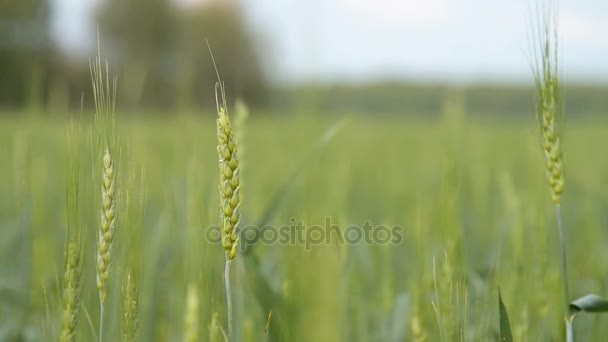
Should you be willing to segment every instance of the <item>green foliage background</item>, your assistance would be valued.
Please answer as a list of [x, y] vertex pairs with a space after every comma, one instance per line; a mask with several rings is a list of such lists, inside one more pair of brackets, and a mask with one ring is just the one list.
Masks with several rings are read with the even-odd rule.
[[[457, 94], [447, 98], [436, 119], [352, 116], [332, 140], [303, 165], [301, 160], [339, 116], [321, 112], [275, 118], [255, 112], [247, 123], [242, 160], [243, 224], [256, 224], [296, 167], [302, 171], [270, 219], [273, 225], [289, 224], [293, 216], [308, 225], [324, 223], [326, 215], [343, 228], [369, 220], [373, 224], [402, 225], [405, 239], [398, 245], [321, 245], [307, 252], [303, 246], [259, 245], [236, 258], [234, 285], [237, 329], [243, 342], [263, 340], [267, 314], [272, 310], [269, 340], [330, 341], [489, 340], [498, 338], [497, 284], [507, 307], [515, 341], [562, 340], [562, 302], [553, 211], [533, 114], [517, 120], [482, 120], [469, 117]], [[121, 145], [119, 185], [135, 198], [145, 195], [147, 201], [142, 215], [136, 208], [124, 208], [116, 242], [118, 254], [112, 268], [106, 339], [119, 338], [119, 281], [129, 243], [126, 225], [143, 222], [139, 252], [143, 262], [141, 273], [141, 341], [180, 340], [187, 286], [193, 281], [198, 287], [203, 341], [214, 311], [225, 321], [222, 248], [204, 241], [205, 229], [218, 221], [216, 126], [210, 113], [183, 114], [174, 117], [143, 120], [124, 114], [117, 117]], [[9, 118], [0, 121], [0, 194], [0, 340], [53, 341], [58, 335], [60, 312], [59, 300], [66, 225], [65, 195], [70, 148], [65, 140], [70, 120], [35, 117]], [[565, 146], [566, 188], [563, 201], [573, 297], [589, 293], [607, 294], [606, 260], [608, 187], [608, 161], [602, 157], [601, 146], [606, 146], [608, 122], [596, 119], [568, 121]], [[97, 322], [98, 302], [95, 286], [94, 260], [101, 172], [92, 156], [89, 117], [85, 114], [80, 124], [80, 223], [85, 235], [84, 306], [77, 335], [83, 340], [94, 340], [84, 310]], [[600, 340], [608, 331], [606, 317], [589, 315], [577, 321], [576, 334], [581, 340]], [[127, 187], [127, 170], [136, 170], [137, 180]]]
[[[215, 311], [226, 322], [222, 248], [205, 240], [205, 230], [218, 223], [218, 174], [213, 87], [217, 79], [206, 40], [212, 49], [230, 99], [241, 98], [254, 108], [242, 135], [242, 226], [262, 222], [279, 226], [299, 219], [306, 225], [323, 225], [328, 216], [343, 229], [352, 224], [401, 225], [405, 240], [399, 245], [320, 245], [307, 252], [302, 245], [258, 245], [236, 257], [233, 281], [237, 335], [241, 341], [416, 341], [493, 340], [499, 337], [497, 289], [500, 285], [515, 341], [562, 341], [562, 306], [555, 221], [533, 109], [533, 89], [524, 85], [474, 84], [457, 87], [445, 84], [382, 80], [361, 83], [283, 84], [274, 78], [273, 47], [250, 26], [236, 1], [181, 8], [168, 0], [105, 0], [95, 10], [101, 49], [118, 75], [118, 136], [121, 148], [116, 155], [121, 210], [106, 321], [106, 340], [120, 339], [120, 285], [126, 266], [133, 266], [141, 287], [141, 341], [172, 341], [182, 339], [186, 291], [193, 283], [198, 292], [202, 341]], [[81, 341], [94, 341], [99, 309], [95, 281], [95, 240], [99, 217], [101, 171], [92, 111], [88, 55], [67, 55], [50, 36], [51, 8], [47, 0], [0, 2], [0, 341], [55, 341], [59, 336], [63, 258], [67, 222], [74, 222], [84, 235], [83, 309], [77, 334]], [[608, 294], [606, 248], [608, 241], [608, 161], [605, 156], [608, 103], [606, 84], [565, 84], [565, 189], [563, 203], [573, 299], [588, 293]], [[577, 317], [576, 334], [579, 339], [598, 341], [608, 334], [608, 327], [602, 314]], [[66, 217], [66, 196], [70, 163], [77, 160], [80, 166], [78, 215]], [[328, 129], [344, 119], [343, 126], [328, 144], [320, 144]], [[268, 337], [264, 332], [269, 311], [273, 316]], [[70, 123], [80, 133], [67, 139]]]

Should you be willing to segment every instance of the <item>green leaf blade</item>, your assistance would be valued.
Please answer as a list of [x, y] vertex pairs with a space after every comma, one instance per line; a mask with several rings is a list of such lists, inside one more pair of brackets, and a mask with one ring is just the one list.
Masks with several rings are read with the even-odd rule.
[[575, 316], [577, 314], [581, 312], [595, 313], [608, 312], [608, 300], [600, 296], [593, 294], [589, 294], [571, 302], [569, 307], [571, 316]]
[[512, 342], [513, 340], [509, 319], [507, 311], [505, 306], [502, 300], [500, 289], [498, 291], [499, 319], [500, 323], [500, 342]]

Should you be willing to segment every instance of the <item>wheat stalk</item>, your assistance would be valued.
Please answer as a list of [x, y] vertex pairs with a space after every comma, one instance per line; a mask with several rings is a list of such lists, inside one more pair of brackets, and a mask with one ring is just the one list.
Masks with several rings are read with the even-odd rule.
[[107, 282], [109, 275], [109, 269], [112, 259], [111, 255], [116, 225], [117, 216], [116, 193], [116, 183], [114, 171], [114, 164], [108, 147], [106, 146], [102, 161], [103, 161], [102, 201], [102, 206], [100, 218], [100, 228], [98, 236], [97, 261], [97, 284], [100, 300], [103, 304], [107, 298]]
[[237, 156], [237, 145], [225, 106], [219, 105], [218, 101], [218, 109], [217, 130], [219, 162], [220, 178], [219, 190], [220, 196], [220, 221], [222, 237], [222, 245], [225, 252], [226, 262], [224, 275], [227, 299], [228, 317], [228, 334], [231, 341], [233, 340], [232, 305], [230, 279], [230, 266], [236, 255], [238, 244], [238, 239], [237, 230], [240, 219], [239, 208], [240, 204], [239, 193], [239, 162]]
[[237, 148], [229, 118], [224, 107], [218, 107], [217, 131], [219, 160], [220, 180], [220, 184], [219, 188], [220, 196], [220, 219], [222, 235], [222, 245], [226, 254], [226, 258], [229, 262], [234, 259], [236, 255], [238, 243], [238, 239], [237, 230], [240, 219], [239, 210], [240, 203], [239, 194], [239, 162], [237, 156]]
[[139, 320], [140, 298], [139, 283], [142, 262], [141, 253], [141, 241], [143, 236], [141, 233], [143, 212], [146, 200], [143, 181], [143, 170], [140, 178], [141, 182], [139, 192], [135, 185], [136, 175], [133, 168], [130, 168], [128, 175], [124, 199], [124, 207], [129, 209], [126, 215], [122, 215], [121, 227], [125, 227], [125, 229], [121, 229], [127, 245], [122, 256], [124, 259], [121, 293], [122, 301], [122, 329], [123, 341], [137, 341], [139, 334]]
[[540, 130], [541, 143], [546, 162], [547, 176], [552, 194], [552, 200], [556, 205], [560, 205], [560, 198], [563, 192], [564, 184], [563, 156], [560, 133], [558, 109], [558, 100], [559, 90], [557, 62], [557, 33], [551, 32], [554, 28], [555, 23], [547, 22], [544, 31], [542, 38], [541, 57], [540, 63], [536, 66], [535, 74], [537, 91], [537, 103], [536, 114]]
[[136, 280], [131, 269], [127, 272], [122, 289], [123, 313], [122, 318], [123, 330], [122, 328], [123, 341], [137, 341], [138, 337], [139, 329], [139, 291]]
[[[217, 131], [220, 181], [219, 182], [220, 208], [220, 223], [222, 246], [225, 253], [225, 266], [224, 275], [227, 304], [228, 340], [233, 342], [234, 336], [231, 286], [230, 279], [230, 266], [236, 255], [238, 247], [238, 227], [240, 220], [240, 215], [239, 211], [240, 203], [239, 191], [240, 181], [239, 161], [237, 155], [237, 144], [227, 111], [226, 93], [210, 46], [207, 40], [207, 44], [217, 77], [217, 81], [215, 89], [216, 105], [218, 114], [217, 125]], [[221, 102], [218, 98], [221, 94]]]
[[75, 341], [75, 333], [78, 323], [82, 297], [81, 278], [83, 271], [82, 237], [79, 227], [79, 148], [78, 134], [72, 122], [68, 136], [68, 144], [70, 149], [69, 170], [69, 176], [66, 191], [66, 207], [67, 229], [64, 259], [64, 278], [62, 298], [62, 305], [63, 309], [62, 318], [62, 326], [60, 338], [62, 342]]
[[538, 29], [538, 41], [534, 41], [539, 52], [540, 58], [536, 60], [534, 67], [537, 95], [536, 116], [540, 130], [541, 147], [545, 158], [548, 182], [550, 186], [552, 200], [555, 206], [558, 234], [560, 243], [561, 265], [561, 271], [564, 295], [566, 331], [567, 342], [573, 340], [572, 322], [569, 316], [570, 304], [566, 246], [561, 207], [561, 198], [564, 188], [564, 176], [561, 127], [560, 122], [563, 113], [560, 109], [558, 71], [558, 49], [557, 14], [555, 8], [549, 7], [542, 18], [542, 25]]
[[100, 145], [103, 149], [101, 156], [102, 168], [101, 205], [100, 223], [97, 241], [96, 278], [100, 304], [99, 331], [99, 341], [103, 341], [103, 331], [104, 305], [107, 298], [108, 287], [109, 269], [112, 262], [112, 249], [115, 233], [118, 214], [116, 179], [117, 171], [115, 167], [113, 154], [117, 145], [114, 134], [115, 128], [115, 121], [116, 79], [109, 77], [109, 65], [107, 61], [102, 65], [99, 45], [98, 47], [98, 55], [94, 62], [90, 64], [91, 79], [96, 112], [95, 116]]
[[100, 302], [100, 341], [102, 341], [103, 327], [103, 312], [104, 304], [107, 298], [107, 283], [109, 276], [109, 270], [112, 260], [112, 250], [117, 218], [116, 191], [116, 186], [113, 161], [107, 145], [102, 160], [103, 170], [102, 189], [101, 193], [102, 201], [102, 205], [100, 219], [100, 227], [98, 235], [97, 248], [97, 285]]
[[64, 279], [63, 298], [62, 296], [63, 307], [62, 328], [60, 340], [63, 342], [74, 341], [76, 328], [78, 324], [81, 302], [81, 286], [82, 264], [82, 251], [80, 237], [71, 237], [66, 248], [64, 268], [65, 268]]

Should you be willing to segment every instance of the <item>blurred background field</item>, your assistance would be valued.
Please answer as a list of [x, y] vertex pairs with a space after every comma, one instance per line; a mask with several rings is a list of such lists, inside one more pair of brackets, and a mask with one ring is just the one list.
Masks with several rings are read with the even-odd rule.
[[[527, 4], [500, 5], [506, 19], [497, 20], [497, 10], [473, 1], [430, 1], [430, 9], [418, 1], [379, 1], [374, 6], [365, 1], [312, 2], [308, 5], [276, 2], [104, 0], [83, 5], [66, 1], [6, 1], [0, 4], [0, 247], [0, 341], [57, 341], [61, 316], [60, 300], [66, 225], [66, 192], [69, 160], [77, 152], [80, 166], [79, 223], [85, 233], [84, 301], [77, 336], [84, 341], [95, 340], [99, 306], [95, 284], [94, 261], [101, 173], [96, 151], [89, 60], [97, 55], [97, 29], [102, 54], [118, 77], [117, 132], [120, 140], [119, 183], [131, 199], [119, 225], [105, 339], [120, 340], [120, 280], [126, 251], [139, 244], [141, 283], [140, 341], [174, 341], [183, 340], [186, 289], [195, 283], [200, 301], [200, 340], [206, 341], [213, 312], [224, 322], [226, 318], [222, 248], [205, 240], [205, 229], [217, 223], [219, 211], [214, 86], [216, 77], [205, 39], [209, 41], [228, 92], [228, 107], [233, 115], [237, 98], [249, 107], [249, 118], [239, 126], [242, 168], [242, 224], [290, 224], [293, 217], [308, 225], [323, 224], [327, 215], [342, 228], [352, 224], [401, 225], [405, 236], [398, 245], [317, 245], [310, 251], [299, 245], [257, 245], [237, 257], [234, 276], [236, 330], [239, 341], [306, 341], [481, 341], [498, 339], [497, 289], [500, 285], [516, 341], [556, 341], [562, 339], [561, 287], [555, 222], [534, 115], [533, 81], [527, 57]], [[601, 62], [608, 53], [605, 31], [606, 5], [593, 1], [561, 1], [564, 29], [565, 191], [563, 201], [572, 296], [589, 293], [608, 294], [606, 251], [608, 240], [608, 163], [602, 147], [607, 146], [608, 68]], [[608, 331], [606, 316], [580, 317], [575, 331], [580, 340], [599, 341]], [[445, 32], [472, 33], [467, 20], [490, 31], [459, 40]], [[391, 12], [389, 28], [378, 26], [377, 7]], [[343, 30], [359, 24], [368, 33], [349, 40]], [[137, 243], [130, 240], [125, 227], [139, 225], [142, 231]], [[70, 143], [67, 138], [70, 124], [80, 132]], [[273, 313], [268, 335], [264, 332], [269, 311]], [[419, 22], [410, 13], [415, 10], [429, 21]], [[475, 4], [479, 15], [464, 11]]]

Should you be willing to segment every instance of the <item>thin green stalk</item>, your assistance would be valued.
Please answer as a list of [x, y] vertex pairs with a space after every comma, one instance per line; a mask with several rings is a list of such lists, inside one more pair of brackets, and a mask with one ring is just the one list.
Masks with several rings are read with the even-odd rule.
[[230, 268], [231, 260], [227, 257], [225, 265], [225, 275], [224, 273], [225, 281], [225, 285], [227, 304], [227, 310], [228, 332], [228, 338], [230, 342], [234, 341], [233, 319], [232, 304], [232, 297], [230, 279]]
[[566, 342], [573, 342], [574, 340], [573, 335], [572, 320], [569, 316], [569, 309], [570, 301], [568, 279], [567, 257], [566, 248], [566, 243], [562, 217], [561, 206], [558, 202], [556, 205], [556, 212], [558, 231], [560, 241], [560, 245], [562, 269], [561, 271], [562, 275], [562, 279], [564, 292], [565, 306], [565, 317], [564, 317], [566, 325]]
[[100, 311], [99, 330], [99, 342], [102, 342], [103, 340], [103, 323], [104, 309], [104, 305], [103, 300], [102, 302], [100, 297]]
[[89, 313], [87, 309], [83, 306], [82, 308], [88, 323], [91, 334], [92, 335], [94, 340], [98, 340], [97, 334], [95, 330], [94, 324]]
[[568, 342], [572, 342], [574, 341], [573, 326], [573, 322], [572, 318], [568, 317], [567, 316], [565, 320], [566, 324], [566, 341]]
[[558, 231], [560, 243], [562, 270], [561, 269], [564, 293], [565, 305], [565, 312], [569, 312], [569, 293], [568, 278], [567, 261], [566, 244], [563, 223], [561, 210], [561, 206], [558, 202], [556, 205], [556, 211]]

